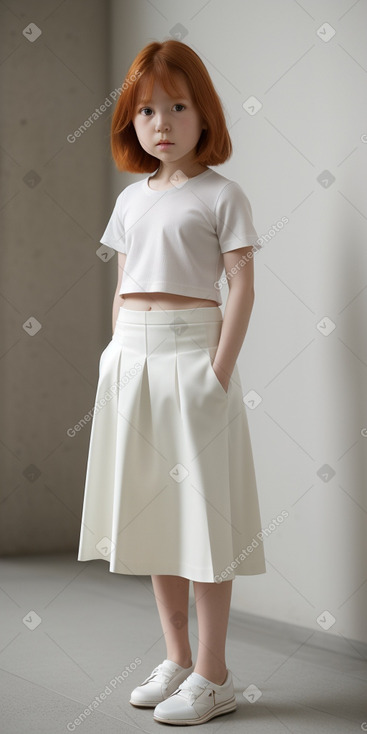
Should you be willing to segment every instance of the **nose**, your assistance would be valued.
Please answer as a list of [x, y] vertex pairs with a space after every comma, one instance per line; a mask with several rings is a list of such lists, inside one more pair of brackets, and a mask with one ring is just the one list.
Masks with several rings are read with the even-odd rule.
[[167, 125], [156, 125], [156, 131], [159, 132], [166, 131], [166, 133], [169, 129], [169, 126]]
[[163, 121], [162, 115], [157, 115], [156, 124], [155, 126], [158, 133], [162, 131], [162, 129], [167, 130], [169, 129], [169, 125]]

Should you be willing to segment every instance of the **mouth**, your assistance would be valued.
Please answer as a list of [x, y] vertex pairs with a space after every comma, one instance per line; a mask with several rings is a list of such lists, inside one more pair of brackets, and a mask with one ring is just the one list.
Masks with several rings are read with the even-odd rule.
[[164, 147], [171, 145], [173, 145], [174, 144], [168, 141], [160, 141], [157, 145], [157, 146]]

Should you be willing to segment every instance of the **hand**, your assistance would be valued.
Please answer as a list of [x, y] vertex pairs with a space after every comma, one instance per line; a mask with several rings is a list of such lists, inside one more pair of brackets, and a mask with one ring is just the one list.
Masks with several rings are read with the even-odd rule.
[[214, 362], [212, 363], [212, 367], [218, 380], [227, 394], [228, 391], [229, 383], [230, 379], [223, 369], [222, 369]]

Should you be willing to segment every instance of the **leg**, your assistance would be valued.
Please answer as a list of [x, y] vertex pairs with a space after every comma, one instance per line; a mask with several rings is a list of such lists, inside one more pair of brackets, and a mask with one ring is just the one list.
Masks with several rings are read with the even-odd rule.
[[189, 667], [192, 663], [191, 652], [188, 634], [188, 615], [189, 579], [177, 576], [169, 575], [151, 575], [152, 583], [157, 605], [162, 627], [166, 643], [167, 653], [166, 657], [179, 665], [183, 667]]
[[198, 655], [194, 671], [202, 675], [210, 681], [219, 685], [223, 684], [227, 675], [227, 669], [225, 659], [225, 646], [232, 589], [232, 580], [219, 583], [205, 583], [193, 581], [199, 632], [199, 640]]

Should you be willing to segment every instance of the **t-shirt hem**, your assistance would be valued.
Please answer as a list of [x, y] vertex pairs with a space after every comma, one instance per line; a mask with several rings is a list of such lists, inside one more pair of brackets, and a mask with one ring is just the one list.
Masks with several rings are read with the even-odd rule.
[[122, 245], [115, 244], [117, 243], [112, 244], [104, 239], [102, 237], [99, 242], [115, 250], [124, 254], [127, 254], [126, 249], [123, 249]]
[[222, 244], [221, 242], [221, 250], [222, 254], [224, 254], [228, 252], [246, 247], [252, 247], [254, 251], [255, 250], [256, 250], [255, 246], [256, 242], [247, 242], [236, 240], [238, 241], [233, 241], [228, 243]]
[[140, 282], [139, 285], [124, 286], [122, 282], [119, 294], [120, 295], [139, 292], [162, 292], [191, 297], [202, 298], [209, 300], [214, 300], [221, 304], [222, 302], [219, 292], [213, 291], [209, 293], [207, 290], [195, 287], [191, 287], [178, 283], [162, 281], [150, 281], [148, 282]]

